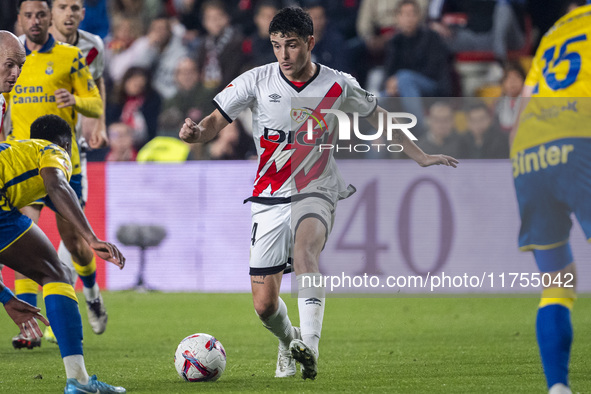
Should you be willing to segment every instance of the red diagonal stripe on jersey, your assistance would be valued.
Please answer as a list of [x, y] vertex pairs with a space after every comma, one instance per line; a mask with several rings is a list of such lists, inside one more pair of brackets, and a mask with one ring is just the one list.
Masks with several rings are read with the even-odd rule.
[[99, 53], [97, 49], [93, 47], [89, 52], [86, 58], [86, 62], [87, 66], [91, 66], [90, 65], [95, 59], [98, 55]]
[[[278, 170], [275, 162], [271, 164], [265, 173], [261, 177], [261, 172], [280, 145], [280, 144], [265, 140], [261, 135], [260, 142], [261, 146], [264, 150], [261, 155], [253, 192], [253, 196], [259, 196], [271, 184], [271, 194], [279, 190], [292, 173], [292, 169], [297, 169], [311, 151], [316, 148], [315, 146], [301, 145], [296, 142], [294, 144], [296, 149], [288, 160], [280, 170]], [[318, 178], [322, 173], [328, 161], [330, 152], [329, 150], [325, 150], [318, 161], [314, 165], [306, 175], [302, 172], [296, 175], [296, 188], [300, 191], [313, 180]], [[342, 88], [339, 84], [335, 82], [315, 109], [314, 112], [320, 112], [321, 109], [327, 109], [331, 108], [342, 93]], [[303, 122], [296, 134], [307, 129], [307, 122]], [[288, 151], [293, 149], [292, 144], [289, 143], [284, 146], [283, 151]]]

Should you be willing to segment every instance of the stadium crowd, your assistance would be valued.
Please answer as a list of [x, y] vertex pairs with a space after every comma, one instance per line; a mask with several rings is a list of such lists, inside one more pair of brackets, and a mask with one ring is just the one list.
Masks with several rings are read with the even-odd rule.
[[[248, 115], [223, 130], [215, 140], [205, 145], [187, 145], [178, 139], [178, 130], [187, 117], [197, 122], [213, 110], [212, 98], [236, 77], [248, 69], [275, 61], [268, 33], [269, 22], [281, 7], [299, 4], [309, 12], [314, 22], [316, 44], [312, 53], [313, 61], [353, 74], [362, 86], [380, 98], [395, 97], [404, 110], [417, 115], [419, 124], [413, 131], [418, 138], [418, 145], [428, 153], [439, 152], [459, 158], [509, 158], [508, 136], [514, 122], [525, 75], [540, 38], [553, 23], [570, 8], [582, 4], [582, 0], [278, 0], [85, 0], [86, 14], [80, 28], [103, 37], [105, 45], [106, 120], [110, 147], [87, 152], [89, 161], [176, 161], [214, 159], [232, 160], [256, 158]], [[18, 0], [3, 0], [0, 5], [0, 28], [22, 34], [16, 21]], [[395, 157], [386, 153], [383, 158]]]

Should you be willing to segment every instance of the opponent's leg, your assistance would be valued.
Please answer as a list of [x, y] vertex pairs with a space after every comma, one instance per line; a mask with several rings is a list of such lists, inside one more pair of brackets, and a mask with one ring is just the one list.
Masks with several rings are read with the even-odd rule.
[[71, 260], [77, 273], [83, 283], [83, 290], [86, 300], [89, 322], [93, 331], [97, 334], [101, 334], [105, 331], [108, 317], [96, 278], [96, 258], [93, 252], [86, 242], [73, 226], [58, 214], [56, 214], [56, 220], [59, 233], [66, 248], [71, 255]]
[[[569, 244], [568, 243], [558, 248], [547, 250], [534, 250], [534, 256], [541, 271], [551, 275], [552, 281], [551, 285], [543, 290], [538, 310], [536, 324], [537, 339], [546, 380], [551, 393], [570, 393], [568, 378], [568, 371], [573, 332], [571, 321], [571, 313], [575, 299], [575, 266]], [[556, 270], [548, 267], [563, 268]]]
[[0, 262], [36, 281], [43, 286], [43, 290], [47, 316], [57, 337], [61, 355], [65, 366], [67, 379], [66, 393], [77, 392], [80, 387], [87, 392], [106, 393], [124, 393], [125, 389], [110, 386], [89, 377], [85, 367], [82, 348], [82, 325], [75, 293], [71, 284], [69, 270], [59, 259], [49, 240], [37, 226], [33, 225], [25, 234], [0, 254]]
[[300, 326], [302, 339], [292, 341], [290, 349], [294, 358], [302, 364], [302, 378], [314, 379], [317, 374], [318, 347], [321, 334], [325, 304], [325, 291], [318, 265], [319, 256], [326, 241], [327, 228], [324, 223], [315, 217], [309, 217], [302, 220], [297, 227], [294, 248], [294, 268], [297, 276], [298, 288], [298, 303], [300, 318]]
[[262, 322], [264, 327], [268, 329], [279, 341], [278, 357], [275, 377], [286, 377], [295, 375], [296, 371], [295, 362], [291, 356], [289, 350], [289, 346], [292, 340], [299, 335], [299, 330], [293, 327], [287, 313], [287, 308], [284, 302], [279, 296], [279, 293], [283, 272], [270, 275], [251, 275], [251, 284], [253, 299], [255, 310]]

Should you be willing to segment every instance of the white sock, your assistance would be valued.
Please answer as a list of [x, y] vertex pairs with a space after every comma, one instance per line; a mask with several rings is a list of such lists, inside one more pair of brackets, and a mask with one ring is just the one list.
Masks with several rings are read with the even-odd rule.
[[85, 365], [84, 358], [82, 354], [78, 355], [73, 355], [67, 356], [63, 358], [67, 378], [73, 378], [77, 380], [80, 384], [84, 385], [88, 384], [89, 376], [86, 370]]
[[61, 240], [58, 249], [58, 256], [61, 261], [64, 262], [69, 269], [71, 274], [71, 283], [74, 288], [78, 277], [78, 275], [74, 267], [72, 262], [72, 258], [70, 253], [67, 249]]
[[291, 341], [293, 340], [293, 330], [292, 325], [287, 313], [287, 307], [280, 296], [278, 299], [278, 308], [276, 312], [267, 319], [261, 319], [264, 327], [265, 327], [278, 338], [280, 346], [283, 350], [287, 350]]
[[97, 282], [96, 282], [92, 288], [83, 287], [83, 291], [86, 301], [90, 301], [94, 300], [98, 298], [100, 294], [100, 289]]
[[325, 306], [325, 289], [322, 282], [322, 275], [319, 273], [306, 273], [297, 276], [298, 288], [298, 303], [300, 319], [300, 326], [302, 338], [304, 343], [318, 352], [318, 346], [321, 335], [322, 325]]

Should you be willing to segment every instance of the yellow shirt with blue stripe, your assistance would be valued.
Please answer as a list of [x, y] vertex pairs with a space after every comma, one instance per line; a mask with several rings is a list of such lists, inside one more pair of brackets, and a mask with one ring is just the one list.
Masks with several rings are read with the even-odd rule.
[[[102, 114], [103, 106], [99, 91], [87, 67], [82, 52], [76, 47], [56, 41], [51, 35], [45, 45], [39, 51], [29, 51], [25, 42], [26, 56], [26, 61], [16, 84], [10, 93], [8, 99], [12, 123], [12, 129], [9, 133], [7, 140], [21, 140], [30, 138], [30, 126], [38, 117], [48, 114], [55, 114], [67, 121], [72, 130], [72, 154], [73, 174], [81, 173], [79, 153], [75, 137], [75, 127], [77, 119], [77, 111], [86, 116], [97, 117]], [[74, 94], [76, 102], [76, 109], [72, 106], [61, 108], [57, 107], [54, 91], [63, 88]]]
[[515, 157], [520, 151], [558, 139], [573, 137], [591, 137], [591, 4], [576, 9], [559, 19], [555, 24], [544, 36], [539, 46], [524, 84], [533, 88], [532, 96], [521, 117], [519, 126], [511, 150], [511, 157]]
[[34, 139], [29, 140], [6, 141], [0, 144], [0, 209], [5, 211], [26, 206], [43, 197], [47, 194], [40, 172], [43, 168], [50, 167], [57, 168], [63, 171], [67, 179], [71, 179], [72, 171], [72, 165], [68, 153], [57, 145], [45, 140]]

